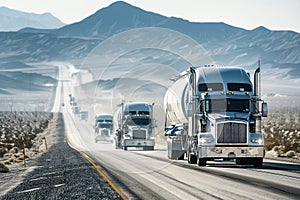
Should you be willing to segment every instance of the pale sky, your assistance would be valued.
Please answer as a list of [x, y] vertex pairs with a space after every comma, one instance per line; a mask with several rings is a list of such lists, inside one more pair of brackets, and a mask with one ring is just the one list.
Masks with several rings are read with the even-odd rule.
[[[171, 16], [182, 18], [195, 22], [224, 22], [228, 24], [250, 30], [260, 26], [264, 26], [269, 29], [274, 30], [292, 30], [300, 33], [300, 0], [123, 0], [128, 3], [146, 10], [170, 17]], [[80, 21], [85, 18], [94, 13], [98, 10], [109, 5], [116, 0], [0, 0], [0, 6], [5, 6], [9, 8], [34, 13], [42, 13], [49, 12], [62, 21], [68, 24]]]

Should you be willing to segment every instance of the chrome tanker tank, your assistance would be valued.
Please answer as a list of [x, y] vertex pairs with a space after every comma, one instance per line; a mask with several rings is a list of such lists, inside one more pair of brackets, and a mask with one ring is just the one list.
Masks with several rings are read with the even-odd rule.
[[166, 125], [184, 124], [188, 122], [187, 117], [186, 107], [188, 99], [187, 90], [188, 92], [188, 79], [186, 78], [181, 78], [177, 80], [176, 81], [167, 91], [164, 98], [164, 106], [166, 113]]
[[[171, 159], [180, 160], [184, 159], [184, 155], [186, 151], [186, 141], [187, 131], [186, 133], [188, 121], [187, 117], [186, 106], [188, 101], [188, 97], [187, 93], [188, 89], [188, 80], [186, 77], [182, 77], [176, 81], [167, 91], [164, 98], [164, 108], [166, 113], [165, 120], [165, 135], [168, 136], [167, 142], [168, 148], [168, 158]], [[173, 133], [169, 135], [168, 134], [171, 130]]]

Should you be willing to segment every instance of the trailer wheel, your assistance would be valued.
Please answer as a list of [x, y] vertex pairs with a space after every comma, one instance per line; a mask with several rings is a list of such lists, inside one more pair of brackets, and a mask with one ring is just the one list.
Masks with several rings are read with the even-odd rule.
[[198, 161], [198, 166], [206, 166], [206, 162], [208, 161], [204, 158], [199, 158]]
[[178, 160], [184, 160], [184, 152], [182, 155], [178, 157]]

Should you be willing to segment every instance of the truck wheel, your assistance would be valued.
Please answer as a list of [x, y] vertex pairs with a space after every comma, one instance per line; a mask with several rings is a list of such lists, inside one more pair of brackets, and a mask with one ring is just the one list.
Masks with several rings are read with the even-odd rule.
[[197, 162], [197, 157], [196, 156], [192, 154], [188, 154], [188, 163], [191, 164], [196, 164]]
[[144, 149], [142, 150], [146, 150], [147, 152], [147, 150], [152, 151], [154, 150], [154, 146], [146, 146], [142, 148]]
[[239, 165], [245, 165], [246, 164], [245, 159], [241, 158], [236, 158], [236, 164]]
[[207, 162], [205, 158], [199, 158], [198, 161], [198, 166], [206, 166], [206, 162]]
[[253, 159], [254, 168], [255, 167], [262, 167], [263, 165], [263, 159], [261, 158], [257, 158]]
[[125, 146], [123, 146], [123, 150], [126, 151], [127, 151], [127, 147]]

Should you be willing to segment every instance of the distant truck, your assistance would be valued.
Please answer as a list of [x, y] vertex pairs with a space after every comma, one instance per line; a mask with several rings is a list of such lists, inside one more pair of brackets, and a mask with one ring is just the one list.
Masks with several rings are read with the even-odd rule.
[[76, 105], [74, 106], [72, 106], [71, 109], [73, 114], [79, 114], [80, 112], [80, 107]]
[[267, 116], [267, 104], [260, 99], [260, 67], [257, 68], [254, 74], [254, 87], [250, 79], [250, 75], [241, 68], [235, 67], [224, 67], [207, 66], [203, 67], [192, 67], [178, 76], [172, 87], [168, 89], [165, 95], [164, 104], [166, 112], [165, 135], [168, 136], [168, 155], [170, 159], [183, 159], [186, 153], [188, 163], [201, 166], [205, 166], [208, 160], [221, 159], [226, 160], [235, 159], [236, 163], [240, 165], [252, 164], [257, 167], [261, 167], [263, 163], [264, 151], [264, 138], [261, 129], [261, 118]]
[[121, 103], [117, 119], [117, 124], [118, 128], [114, 138], [116, 147], [122, 148], [127, 151], [128, 147], [141, 147], [145, 150], [154, 150], [155, 143], [154, 136], [154, 129], [153, 108], [153, 104], [142, 102], [135, 102], [131, 103]]
[[88, 121], [88, 111], [80, 111], [79, 114], [79, 119], [81, 120]]
[[73, 106], [77, 105], [75, 101], [75, 97], [73, 96], [72, 95], [72, 94], [67, 95], [69, 96], [69, 101], [71, 106]]
[[112, 141], [113, 134], [113, 116], [110, 114], [98, 114], [95, 116], [94, 131], [94, 138], [96, 144], [99, 141]]

